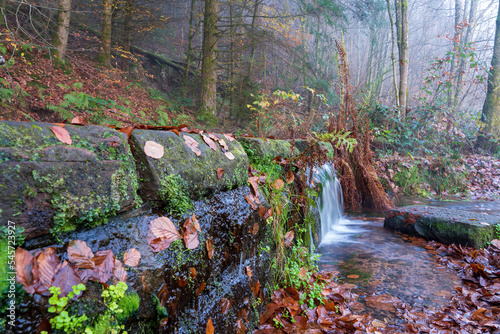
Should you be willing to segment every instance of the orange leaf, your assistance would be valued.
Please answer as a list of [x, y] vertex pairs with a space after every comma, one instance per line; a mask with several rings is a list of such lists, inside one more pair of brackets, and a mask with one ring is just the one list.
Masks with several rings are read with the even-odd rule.
[[268, 209], [262, 218], [265, 220], [266, 220], [272, 216], [273, 214], [273, 209], [271, 208], [269, 209]]
[[201, 232], [201, 228], [197, 219], [194, 213], [193, 214], [191, 218], [192, 222], [192, 223], [195, 228], [198, 232]]
[[251, 277], [252, 279], [253, 274], [252, 270], [250, 266], [246, 266], [246, 272], [250, 279]]
[[359, 278], [359, 275], [358, 275], [352, 274], [354, 275], [348, 275], [347, 277], [351, 279], [355, 279]]
[[150, 157], [156, 159], [161, 159], [164, 155], [164, 147], [161, 145], [153, 141], [148, 141], [145, 143], [144, 150], [145, 154]]
[[252, 285], [251, 286], [252, 291], [255, 297], [256, 296], [259, 294], [260, 288], [260, 282], [258, 280]]
[[112, 250], [102, 250], [95, 253], [94, 258], [92, 259], [96, 266], [94, 270], [96, 276], [93, 277], [97, 278], [101, 283], [105, 283], [112, 277], [115, 266], [115, 259]]
[[259, 225], [258, 223], [254, 223], [255, 224], [251, 227], [250, 227], [249, 231], [253, 236], [254, 234], [254, 236], [258, 234], [259, 229]]
[[223, 139], [219, 139], [218, 141], [221, 146], [224, 150], [228, 151], [229, 149], [227, 145]]
[[57, 139], [66, 144], [70, 145], [72, 144], [72, 140], [67, 130], [59, 126], [52, 126], [51, 129], [57, 138]]
[[84, 118], [80, 116], [78, 116], [74, 117], [71, 121], [71, 124], [80, 125], [87, 125], [88, 123], [88, 121], [84, 119]]
[[196, 269], [194, 267], [190, 267], [190, 277], [193, 279], [195, 279], [197, 274]]
[[212, 259], [214, 251], [213, 246], [213, 239], [210, 238], [206, 240], [206, 246], [209, 259]]
[[258, 187], [259, 177], [257, 176], [251, 176], [253, 177], [249, 177], [248, 182], [250, 184], [255, 196], [259, 196], [259, 192]]
[[223, 134], [226, 139], [231, 142], [235, 140], [234, 135], [230, 134]]
[[137, 250], [135, 248], [131, 248], [126, 251], [124, 255], [123, 262], [126, 265], [134, 267], [138, 265], [140, 261], [141, 255], [141, 253]]
[[71, 240], [68, 245], [67, 252], [69, 261], [74, 264], [77, 268], [84, 269], [94, 269], [95, 265], [92, 259], [94, 256], [91, 249], [87, 245], [85, 241], [77, 240]]
[[52, 286], [58, 287], [61, 289], [61, 293], [60, 297], [64, 297], [68, 295], [72, 291], [72, 287], [81, 283], [82, 283], [79, 275], [75, 271], [72, 266], [67, 265], [67, 261], [65, 263], [55, 276], [53, 281]]
[[206, 329], [206, 334], [213, 334], [214, 332], [214, 327], [212, 323], [212, 319], [210, 316], [210, 320], [209, 318]]
[[288, 172], [287, 170], [286, 176], [286, 180], [287, 184], [289, 184], [293, 182], [294, 180], [294, 175], [292, 171], [290, 169]]
[[216, 170], [218, 180], [220, 181], [224, 175], [225, 172], [224, 169], [220, 168], [218, 168], [217, 171]]
[[306, 268], [304, 267], [302, 267], [299, 272], [299, 274], [298, 274], [300, 278], [302, 278], [306, 277], [307, 272], [308, 272]]
[[36, 288], [37, 293], [47, 296], [50, 296], [49, 289], [51, 287], [53, 279], [60, 263], [55, 247], [50, 247], [43, 250], [37, 257], [37, 262], [39, 274], [39, 284]]
[[196, 296], [200, 295], [203, 291], [204, 290], [206, 285], [205, 286], [205, 282], [202, 282], [198, 287], [195, 292]]

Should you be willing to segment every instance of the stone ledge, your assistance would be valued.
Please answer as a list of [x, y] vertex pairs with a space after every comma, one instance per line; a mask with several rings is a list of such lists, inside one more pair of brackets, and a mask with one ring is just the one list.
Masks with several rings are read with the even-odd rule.
[[487, 243], [496, 238], [495, 224], [500, 224], [500, 217], [453, 209], [423, 206], [410, 206], [389, 211], [384, 222], [384, 227], [393, 230], [407, 234], [438, 241], [445, 244], [452, 244], [452, 243], [479, 248], [485, 247]]

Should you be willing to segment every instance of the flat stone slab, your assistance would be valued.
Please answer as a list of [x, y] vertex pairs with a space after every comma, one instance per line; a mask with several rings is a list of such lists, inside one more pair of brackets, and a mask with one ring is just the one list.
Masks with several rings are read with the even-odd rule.
[[452, 244], [452, 243], [480, 248], [486, 247], [487, 243], [496, 238], [495, 224], [500, 224], [500, 217], [491, 215], [483, 214], [460, 210], [425, 206], [410, 206], [389, 211], [384, 222], [384, 227], [393, 230], [407, 234], [438, 241], [445, 244]]
[[[196, 199], [247, 184], [248, 176], [248, 158], [243, 148], [236, 140], [230, 141], [220, 134], [219, 135], [226, 143], [235, 159], [229, 159], [223, 152], [219, 143], [215, 151], [206, 144], [200, 134], [188, 133], [181, 133], [180, 136], [170, 131], [134, 130], [131, 135], [131, 139], [134, 145], [134, 153], [140, 178], [140, 186], [139, 193], [144, 200], [163, 201], [162, 194], [167, 186], [167, 176], [172, 175], [178, 175], [185, 181], [186, 189], [192, 199]], [[152, 141], [164, 147], [164, 156], [159, 159], [151, 158], [145, 154], [144, 147], [147, 141]], [[201, 154], [197, 156], [185, 143], [184, 135], [194, 139], [198, 143]], [[219, 168], [224, 169], [224, 174], [219, 181], [216, 173]]]
[[26, 239], [49, 233], [52, 228], [58, 231], [67, 231], [86, 224], [98, 225], [108, 217], [131, 208], [141, 200], [136, 195], [137, 181], [135, 166], [126, 135], [110, 128], [97, 126], [79, 126], [67, 125], [63, 127], [68, 132], [72, 140], [72, 145], [65, 144], [58, 140], [51, 129], [55, 124], [33, 122], [1, 121], [0, 126], [0, 220], [5, 221], [10, 220], [25, 228]]

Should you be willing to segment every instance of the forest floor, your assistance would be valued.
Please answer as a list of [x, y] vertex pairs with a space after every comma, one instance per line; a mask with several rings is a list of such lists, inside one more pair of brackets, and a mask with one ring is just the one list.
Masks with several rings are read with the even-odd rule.
[[369, 313], [359, 312], [365, 309], [360, 302], [360, 297], [352, 291], [357, 285], [338, 281], [335, 272], [321, 272], [313, 274], [310, 283], [315, 281], [324, 283], [322, 293], [323, 300], [312, 309], [299, 302], [302, 291], [298, 291], [293, 288], [281, 289], [274, 292], [269, 303], [260, 318], [260, 325], [254, 334], [280, 333], [307, 333], [311, 334], [330, 333], [461, 333], [465, 334], [498, 333], [500, 329], [500, 311], [500, 240], [494, 240], [488, 248], [482, 250], [454, 245], [448, 246], [433, 241], [428, 242], [423, 239], [410, 237], [411, 242], [426, 249], [435, 258], [438, 263], [454, 272], [461, 280], [461, 284], [455, 287], [455, 292], [447, 305], [441, 308], [414, 307], [390, 295], [366, 296], [364, 298], [371, 308], [392, 313], [397, 320], [378, 319]]

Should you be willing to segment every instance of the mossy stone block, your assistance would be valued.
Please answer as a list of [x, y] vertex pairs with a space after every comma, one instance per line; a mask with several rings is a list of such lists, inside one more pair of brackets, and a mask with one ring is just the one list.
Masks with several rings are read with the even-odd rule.
[[[335, 155], [335, 151], [331, 143], [329, 142], [324, 141], [320, 141], [316, 143], [321, 149], [325, 150], [328, 157], [328, 158], [333, 159]], [[295, 140], [295, 146], [299, 151], [301, 154], [307, 148], [309, 144], [308, 144], [307, 140]]]
[[[168, 186], [167, 175], [179, 175], [184, 182], [189, 196], [193, 200], [246, 184], [248, 179], [247, 169], [249, 161], [243, 147], [236, 141], [230, 141], [223, 137], [230, 151], [234, 156], [233, 160], [229, 159], [222, 151], [220, 144], [217, 144], [217, 150], [211, 149], [203, 140], [201, 134], [180, 133], [180, 136], [170, 131], [134, 130], [131, 137], [134, 147], [134, 152], [140, 177], [140, 195], [147, 200], [162, 201], [160, 194], [166, 192], [162, 188]], [[144, 148], [147, 141], [152, 141], [164, 147], [164, 156], [158, 160], [145, 155]], [[198, 143], [201, 153], [198, 157], [185, 143], [184, 135], [194, 139]], [[217, 168], [221, 168], [225, 171], [220, 181], [217, 176]]]
[[283, 158], [289, 158], [293, 154], [297, 154], [298, 150], [292, 146], [289, 142], [285, 140], [281, 140], [261, 138], [239, 137], [238, 140], [243, 146], [246, 152], [251, 160], [260, 160], [267, 161], [279, 156]]
[[389, 211], [384, 222], [384, 227], [393, 230], [411, 235], [419, 236], [428, 239], [438, 241], [445, 244], [460, 244], [466, 246], [473, 246], [477, 248], [482, 248], [486, 246], [488, 242], [496, 238], [495, 225], [500, 223], [500, 217], [491, 215], [476, 213], [468, 211], [437, 207], [419, 206], [410, 206]]
[[128, 144], [126, 135], [109, 128], [97, 126], [78, 126], [68, 125], [64, 126], [73, 141], [70, 146], [58, 140], [50, 128], [56, 125], [47, 123], [3, 121], [0, 124], [0, 202], [1, 218], [14, 221], [25, 228], [27, 239], [46, 234], [51, 230], [55, 232], [71, 230], [79, 226], [100, 224], [108, 217], [132, 207], [141, 200], [137, 196], [137, 178], [134, 161]]

